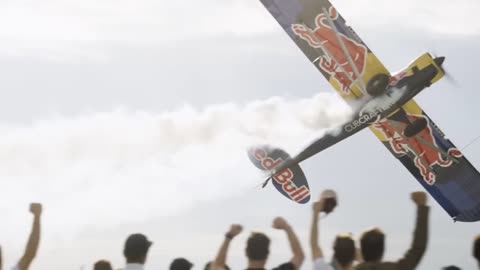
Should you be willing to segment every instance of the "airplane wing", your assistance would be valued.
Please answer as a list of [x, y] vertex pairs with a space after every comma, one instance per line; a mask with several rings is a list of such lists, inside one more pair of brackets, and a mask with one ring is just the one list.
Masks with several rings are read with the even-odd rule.
[[369, 80], [378, 74], [390, 74], [384, 66], [353, 30], [336, 10], [328, 0], [260, 0], [290, 37], [336, 90], [347, 102], [365, 95]]
[[[471, 222], [480, 220], [480, 174], [455, 146], [442, 132], [413, 99], [403, 106], [401, 110], [373, 125], [370, 128], [396, 158], [397, 157], [419, 182], [436, 200], [455, 221]], [[404, 129], [411, 123], [419, 123], [418, 131], [410, 132]], [[425, 125], [423, 129], [421, 122]]]
[[[415, 177], [446, 211], [450, 216], [459, 221], [480, 221], [480, 174], [443, 134], [417, 104], [412, 99], [398, 110], [370, 128], [375, 134]], [[390, 73], [335, 9], [328, 0], [260, 0], [291, 38], [340, 95], [349, 103], [364, 96], [368, 91], [370, 83], [376, 76]], [[327, 135], [323, 137], [294, 159], [300, 161], [335, 143], [344, 137]], [[405, 128], [413, 122], [425, 125], [421, 130], [406, 132]], [[394, 75], [388, 79], [396, 79]], [[418, 63], [425, 62], [421, 59]]]

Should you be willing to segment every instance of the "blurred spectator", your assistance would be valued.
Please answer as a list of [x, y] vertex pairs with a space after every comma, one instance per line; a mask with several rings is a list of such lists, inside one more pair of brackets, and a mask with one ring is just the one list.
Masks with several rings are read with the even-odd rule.
[[459, 267], [455, 266], [447, 266], [449, 267], [444, 267], [443, 270], [461, 270]]
[[24, 254], [21, 258], [17, 264], [12, 270], [28, 270], [31, 264], [37, 253], [39, 245], [40, 239], [41, 222], [40, 219], [42, 211], [42, 205], [38, 203], [31, 203], [30, 206], [30, 211], [34, 217], [33, 221], [32, 228], [27, 244]]
[[[252, 233], [247, 241], [246, 251], [246, 255], [248, 259], [248, 270], [257, 270], [264, 269], [266, 263], [269, 255], [270, 240], [264, 233]], [[298, 239], [290, 225], [281, 217], [278, 217], [274, 219], [272, 227], [286, 232], [293, 255], [289, 262], [283, 264], [273, 269], [284, 270], [294, 270], [299, 269], [303, 262], [304, 258], [304, 254]]]
[[94, 270], [111, 270], [113, 269], [110, 263], [111, 262], [109, 262], [105, 260], [99, 260], [101, 261], [97, 261], [94, 265]]
[[[204, 270], [209, 270], [213, 262], [211, 261], [209, 262], [204, 266]], [[230, 270], [230, 267], [227, 265], [225, 265], [224, 268], [226, 270]]]
[[232, 224], [234, 225], [231, 225], [229, 231], [226, 233], [223, 241], [213, 262], [208, 264], [207, 265], [207, 270], [228, 270], [229, 268], [226, 263], [227, 256], [230, 243], [237, 235], [241, 233], [242, 229], [243, 229], [241, 225], [236, 224]]
[[192, 268], [193, 264], [184, 258], [175, 258], [170, 265], [170, 270], [189, 270]]
[[148, 251], [152, 244], [152, 242], [147, 239], [147, 237], [142, 234], [131, 234], [127, 239], [125, 243], [123, 252], [126, 259], [126, 266], [123, 270], [144, 270], [144, 265], [146, 261]]
[[335, 269], [340, 270], [349, 270], [353, 269], [353, 265], [356, 255], [355, 243], [351, 236], [346, 234], [337, 236], [334, 242], [334, 260], [332, 265], [328, 264], [324, 258], [323, 252], [318, 242], [319, 234], [318, 232], [320, 212], [330, 213], [333, 210], [337, 203], [336, 193], [330, 190], [327, 190], [322, 193], [321, 199], [313, 204], [313, 214], [311, 228], [310, 241], [314, 270], [331, 270]]
[[479, 269], [480, 269], [480, 235], [478, 235], [474, 241], [473, 248], [473, 255], [474, 257], [477, 261]]
[[366, 270], [373, 269], [382, 270], [397, 269], [408, 270], [415, 269], [424, 255], [426, 249], [428, 236], [428, 220], [429, 208], [426, 204], [427, 200], [427, 195], [423, 192], [415, 192], [411, 194], [411, 198], [417, 207], [417, 216], [413, 242], [410, 248], [404, 256], [404, 257], [395, 262], [382, 262], [382, 258], [384, 253], [385, 239], [385, 235], [380, 229], [376, 228], [368, 231], [363, 234], [360, 239], [361, 247], [361, 251], [364, 262], [356, 266], [355, 269], [360, 270]]

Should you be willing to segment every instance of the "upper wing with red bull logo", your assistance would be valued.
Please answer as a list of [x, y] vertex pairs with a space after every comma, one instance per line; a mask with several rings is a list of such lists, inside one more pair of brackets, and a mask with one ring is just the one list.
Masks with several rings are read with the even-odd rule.
[[370, 127], [375, 134], [383, 143], [402, 163], [428, 192], [432, 195], [451, 217], [458, 221], [472, 222], [480, 220], [480, 174], [476, 169], [441, 131], [421, 108], [417, 105], [415, 101], [411, 100], [398, 111], [386, 119], [381, 120]]
[[346, 22], [328, 0], [260, 0], [287, 33], [309, 59], [344, 99], [349, 100], [356, 99], [364, 95], [367, 91], [367, 83], [378, 74], [389, 74], [389, 72], [366, 45], [346, 23]]
[[[289, 168], [297, 168], [298, 163], [368, 126], [375, 134], [438, 202], [450, 216], [459, 221], [480, 221], [480, 174], [472, 165], [413, 100], [406, 101], [380, 118], [370, 119], [372, 115], [376, 117], [377, 113], [360, 114], [342, 126], [342, 132], [327, 134], [310, 145], [303, 151], [294, 157], [285, 156], [286, 162], [275, 170], [272, 177], [276, 184], [277, 189], [292, 200], [304, 198], [296, 193], [291, 194], [287, 191], [300, 189], [304, 180], [303, 172], [290, 174]], [[444, 59], [440, 58], [433, 59], [429, 54], [425, 54], [416, 60], [405, 70], [391, 77], [388, 71], [370, 50], [347, 24], [328, 0], [260, 0], [291, 38], [336, 90], [347, 102], [362, 97], [366, 93], [376, 97], [375, 83], [380, 81], [375, 78], [385, 78], [381, 84], [395, 85], [400, 81], [422, 79], [423, 75], [415, 76], [420, 71], [439, 70]], [[441, 78], [445, 72], [434, 72], [435, 76], [428, 79], [428, 86]], [[270, 170], [261, 164], [265, 159], [252, 159], [257, 167]], [[294, 181], [292, 186], [285, 184], [295, 180], [296, 175], [299, 181]], [[417, 83], [411, 82], [414, 88], [418, 87]], [[386, 87], [376, 87], [381, 90]], [[286, 175], [282, 174], [287, 169]], [[274, 178], [281, 175], [279, 179]], [[285, 176], [288, 181], [284, 181]]]

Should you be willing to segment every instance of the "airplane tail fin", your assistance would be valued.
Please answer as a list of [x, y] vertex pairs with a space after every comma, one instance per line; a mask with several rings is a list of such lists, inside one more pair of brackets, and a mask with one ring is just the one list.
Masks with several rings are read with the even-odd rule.
[[[304, 204], [310, 201], [310, 191], [306, 177], [298, 163], [291, 162], [292, 159], [288, 153], [281, 149], [271, 147], [267, 145], [253, 147], [248, 150], [248, 157], [256, 167], [263, 171], [270, 173], [270, 177], [262, 184], [264, 188], [270, 180], [277, 190], [283, 195], [296, 203]], [[287, 166], [284, 165], [290, 163], [292, 163]], [[276, 168], [283, 168], [279, 170]]]

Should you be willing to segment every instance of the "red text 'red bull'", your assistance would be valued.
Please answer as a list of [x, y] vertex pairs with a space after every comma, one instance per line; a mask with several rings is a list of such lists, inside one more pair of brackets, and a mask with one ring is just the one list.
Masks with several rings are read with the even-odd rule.
[[353, 81], [358, 79], [349, 62], [347, 56], [343, 51], [337, 37], [341, 40], [352, 59], [360, 75], [362, 75], [365, 69], [368, 52], [367, 47], [339, 32], [335, 33], [328, 21], [327, 15], [334, 21], [338, 19], [339, 15], [333, 6], [329, 8], [329, 14], [319, 13], [315, 19], [315, 28], [311, 30], [302, 24], [293, 24], [292, 29], [295, 34], [304, 40], [312, 47], [323, 51], [324, 55], [319, 58], [319, 67], [337, 80], [343, 92], [348, 94]]
[[[304, 185], [299, 187], [291, 180], [294, 179], [294, 174], [290, 168], [285, 170], [274, 175], [272, 178], [275, 182], [281, 185], [282, 189], [290, 198], [296, 202], [299, 202], [309, 196], [309, 189]], [[284, 161], [282, 158], [274, 159], [268, 156], [265, 150], [261, 149], [255, 149], [254, 155], [253, 155], [255, 159], [259, 161], [261, 165], [264, 169], [269, 171], [273, 169]]]

